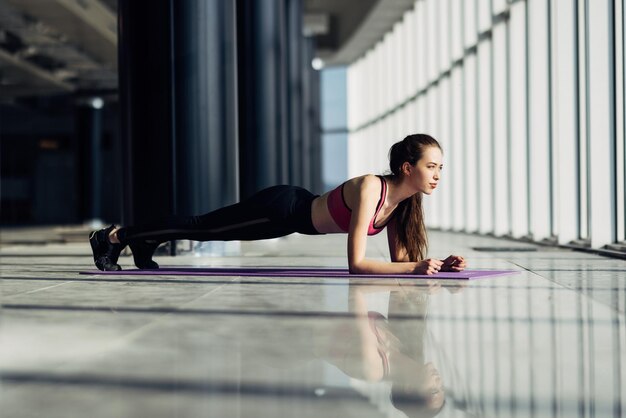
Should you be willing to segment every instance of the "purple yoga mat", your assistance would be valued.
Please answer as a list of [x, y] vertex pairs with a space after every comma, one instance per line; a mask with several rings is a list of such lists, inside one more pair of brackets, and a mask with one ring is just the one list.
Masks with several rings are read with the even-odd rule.
[[166, 267], [155, 270], [142, 270], [134, 269], [118, 271], [81, 271], [80, 274], [101, 275], [169, 275], [192, 276], [231, 276], [254, 277], [305, 277], [336, 278], [340, 277], [349, 278], [415, 278], [467, 280], [513, 274], [519, 273], [519, 271], [511, 270], [467, 270], [460, 272], [444, 272], [431, 275], [403, 274], [350, 274], [347, 269], [305, 268], [274, 268], [252, 267], [228, 267], [196, 268]]

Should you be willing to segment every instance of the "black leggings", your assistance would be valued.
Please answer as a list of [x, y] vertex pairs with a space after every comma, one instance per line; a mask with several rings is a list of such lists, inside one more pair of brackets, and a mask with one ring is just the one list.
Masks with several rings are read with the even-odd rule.
[[282, 185], [268, 188], [260, 191], [244, 201], [224, 207], [200, 216], [171, 216], [140, 226], [130, 226], [122, 228], [117, 232], [118, 239], [124, 244], [140, 241], [145, 241], [161, 243], [166, 241], [184, 239], [199, 241], [262, 240], [288, 235], [296, 232], [311, 235], [321, 234], [314, 228], [311, 217], [311, 202], [318, 196], [300, 187]]

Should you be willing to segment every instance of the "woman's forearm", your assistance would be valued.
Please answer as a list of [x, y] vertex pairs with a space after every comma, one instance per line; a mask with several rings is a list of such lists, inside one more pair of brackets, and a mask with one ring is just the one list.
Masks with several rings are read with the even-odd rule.
[[364, 259], [350, 266], [350, 273], [355, 274], [409, 274], [414, 273], [418, 263], [414, 262], [392, 262]]

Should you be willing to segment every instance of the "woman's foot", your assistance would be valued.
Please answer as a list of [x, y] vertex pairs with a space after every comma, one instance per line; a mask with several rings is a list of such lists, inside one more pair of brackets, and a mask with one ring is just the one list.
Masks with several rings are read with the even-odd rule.
[[138, 242], [133, 242], [128, 244], [132, 252], [134, 260], [135, 265], [140, 269], [159, 269], [159, 265], [154, 261], [152, 259], [153, 254], [160, 244], [155, 241], [142, 241]]
[[117, 264], [117, 262], [120, 254], [124, 247], [121, 243], [112, 243], [109, 239], [110, 232], [115, 229], [115, 225], [111, 225], [110, 227], [96, 231], [92, 231], [89, 236], [89, 241], [91, 246], [95, 264], [98, 269], [104, 271], [119, 271], [123, 269]]

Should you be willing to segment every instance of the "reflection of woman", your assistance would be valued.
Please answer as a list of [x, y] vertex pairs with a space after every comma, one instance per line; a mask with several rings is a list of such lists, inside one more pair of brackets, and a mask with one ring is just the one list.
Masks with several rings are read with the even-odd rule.
[[[386, 381], [392, 382], [391, 401], [395, 407], [411, 416], [428, 417], [436, 415], [442, 408], [445, 402], [445, 393], [440, 375], [434, 365], [424, 360], [424, 337], [426, 330], [426, 318], [429, 294], [440, 290], [441, 285], [435, 281], [428, 282], [428, 287], [390, 285], [388, 281], [373, 287], [371, 282], [366, 286], [350, 285], [350, 309], [355, 315], [355, 321], [352, 327], [340, 330], [341, 339], [336, 335], [329, 337], [327, 346], [318, 344], [316, 355], [323, 357], [351, 377], [371, 382]], [[390, 291], [388, 319], [378, 312], [368, 310], [366, 293]]]
[[[424, 356], [424, 338], [426, 333], [428, 298], [428, 294], [423, 294], [412, 297], [407, 297], [399, 292], [390, 292], [388, 326], [390, 332], [396, 337], [399, 342], [394, 348], [390, 355], [390, 362], [393, 366], [390, 378], [392, 383], [391, 400], [395, 407], [403, 411], [410, 417], [428, 417], [436, 415], [443, 407], [445, 400], [445, 393], [441, 377], [436, 367], [430, 362], [426, 362]], [[416, 319], [406, 319], [407, 317]]]
[[[432, 194], [439, 182], [443, 156], [439, 142], [424, 133], [408, 136], [391, 147], [389, 154], [391, 174], [386, 176], [366, 175], [350, 179], [337, 188], [319, 197], [302, 188], [285, 185], [270, 187], [239, 203], [199, 216], [172, 216], [148, 224], [118, 228], [114, 226], [91, 233], [89, 239], [96, 266], [102, 270], [122, 270], [117, 261], [120, 253], [125, 246], [130, 246], [137, 267], [152, 269], [160, 267], [151, 258], [159, 244], [171, 240], [186, 239], [200, 241], [259, 240], [284, 236], [296, 232], [312, 235], [332, 233], [348, 233], [348, 261], [350, 272], [365, 274], [405, 274], [409, 273], [434, 274], [440, 271], [461, 271], [466, 267], [463, 257], [451, 255], [444, 260], [426, 259], [427, 239], [422, 208], [422, 196]], [[367, 237], [381, 232], [387, 226], [391, 263], [365, 258]]]

